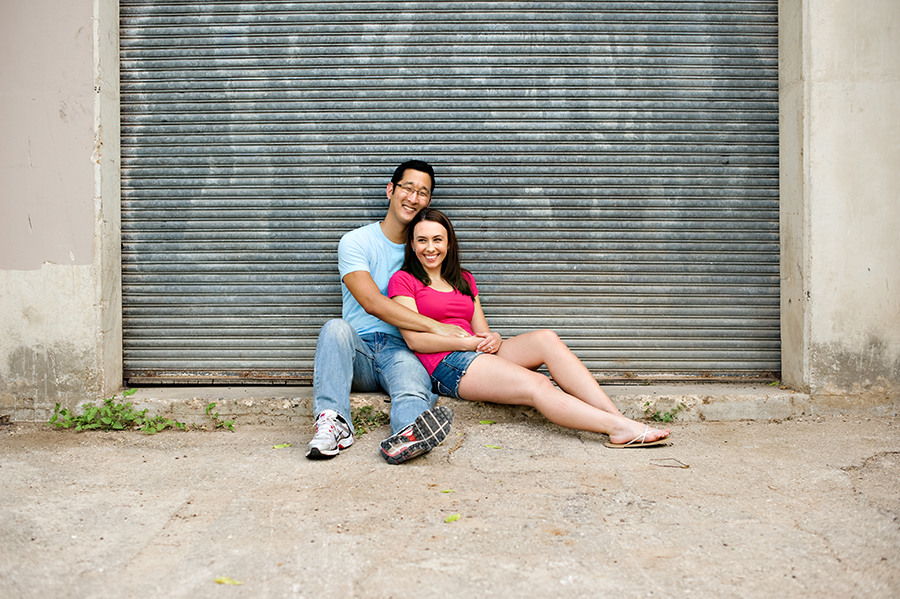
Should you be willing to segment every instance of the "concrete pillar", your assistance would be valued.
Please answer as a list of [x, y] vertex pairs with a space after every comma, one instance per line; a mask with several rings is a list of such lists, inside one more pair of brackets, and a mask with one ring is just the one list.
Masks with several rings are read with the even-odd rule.
[[814, 403], [824, 407], [897, 410], [900, 399], [900, 171], [900, 4], [895, 0], [782, 0], [779, 12], [780, 60], [780, 145], [782, 269], [782, 324], [783, 380], [795, 388], [810, 393]]
[[118, 47], [118, 3], [114, 0], [37, 0], [33, 2], [4, 2], [0, 8], [3, 50], [0, 54], [0, 107], [4, 142], [0, 147], [0, 369], [0, 413], [11, 414], [14, 420], [44, 420], [56, 402], [69, 406], [119, 390], [122, 379], [119, 204]]

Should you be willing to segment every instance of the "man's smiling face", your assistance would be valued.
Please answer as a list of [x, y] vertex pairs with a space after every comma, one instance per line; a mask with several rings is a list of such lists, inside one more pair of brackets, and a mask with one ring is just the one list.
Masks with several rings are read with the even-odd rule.
[[389, 213], [393, 214], [397, 221], [405, 225], [409, 224], [416, 215], [420, 211], [428, 206], [431, 198], [430, 194], [432, 186], [431, 178], [429, 174], [413, 169], [407, 169], [398, 184], [392, 183], [388, 185], [388, 196], [390, 200]]

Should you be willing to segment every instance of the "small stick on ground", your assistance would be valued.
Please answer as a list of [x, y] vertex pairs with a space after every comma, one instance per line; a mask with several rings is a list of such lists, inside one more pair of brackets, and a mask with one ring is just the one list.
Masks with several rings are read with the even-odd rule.
[[[689, 465], [685, 464], [674, 458], [662, 458], [658, 459], [651, 459], [651, 465], [662, 467], [680, 468], [685, 469], [690, 467]], [[655, 462], [671, 462], [669, 463], [653, 463]]]

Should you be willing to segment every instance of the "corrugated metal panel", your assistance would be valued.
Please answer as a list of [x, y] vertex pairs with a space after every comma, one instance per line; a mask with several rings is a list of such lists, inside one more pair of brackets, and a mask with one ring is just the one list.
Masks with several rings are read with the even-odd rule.
[[135, 380], [296, 379], [310, 375], [316, 334], [324, 320], [340, 313], [335, 247], [342, 232], [382, 217], [386, 206], [384, 188], [395, 165], [408, 158], [427, 159], [438, 171], [435, 204], [457, 223], [465, 263], [476, 275], [490, 323], [506, 336], [534, 328], [553, 328], [598, 375], [751, 375], [780, 370], [778, 201], [777, 0], [710, 2], [270, 2], [121, 0], [121, 36], [124, 320], [126, 377]]

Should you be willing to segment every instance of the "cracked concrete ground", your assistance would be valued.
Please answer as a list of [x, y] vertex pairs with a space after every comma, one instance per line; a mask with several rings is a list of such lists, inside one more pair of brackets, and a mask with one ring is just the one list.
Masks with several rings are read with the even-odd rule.
[[[315, 462], [303, 458], [313, 423], [237, 426], [235, 432], [165, 432], [157, 434], [55, 431], [36, 424], [0, 425], [0, 595], [11, 598], [86, 597], [437, 597], [618, 597], [764, 598], [792, 596], [894, 598], [900, 595], [900, 425], [898, 417], [831, 416], [773, 421], [674, 423], [671, 446], [619, 451], [602, 447], [605, 436], [564, 430], [526, 409], [441, 399], [457, 413], [451, 436], [431, 454], [398, 467], [386, 464], [376, 452], [386, 426], [365, 434], [334, 460]], [[244, 583], [238, 586], [215, 583], [220, 576]]]

